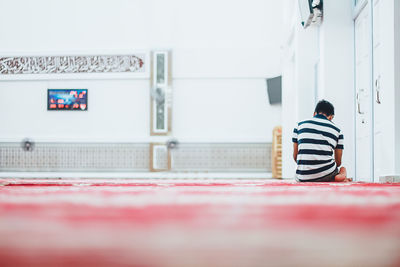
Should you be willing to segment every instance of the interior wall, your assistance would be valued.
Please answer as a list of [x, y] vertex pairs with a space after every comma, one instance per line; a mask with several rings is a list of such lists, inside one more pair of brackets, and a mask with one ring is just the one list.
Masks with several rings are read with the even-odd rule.
[[334, 1], [324, 1], [324, 18], [321, 26], [320, 39], [320, 45], [321, 49], [320, 53], [321, 85], [323, 89], [323, 97], [334, 105], [335, 109], [335, 117], [333, 122], [339, 126], [344, 136], [345, 147], [342, 161], [342, 165], [347, 167], [349, 177], [354, 177], [355, 169], [355, 147], [354, 142], [355, 138], [354, 117], [355, 113], [354, 101], [355, 97], [354, 90], [354, 36], [353, 5], [352, 1], [344, 0], [338, 0]]
[[[55, 54], [106, 51], [121, 53], [128, 50], [147, 51], [158, 49], [172, 49], [174, 100], [173, 120], [173, 134], [184, 139], [196, 138], [219, 139], [226, 138], [251, 141], [255, 140], [270, 142], [273, 127], [280, 123], [281, 106], [270, 106], [267, 99], [265, 78], [281, 75], [280, 43], [281, 33], [281, 3], [277, 1], [252, 0], [244, 2], [220, 1], [172, 1], [153, 0], [149, 1], [63, 0], [56, 1], [50, 0], [17, 0], [13, 1], [0, 1], [0, 8], [3, 14], [0, 19], [2, 41], [0, 45], [0, 55], [39, 54]], [[149, 139], [149, 79], [101, 80], [92, 80], [0, 81], [0, 113], [0, 140], [19, 140], [24, 137], [38, 139], [129, 140]], [[88, 112], [47, 112], [47, 88], [70, 88], [89, 88]], [[194, 96], [199, 97], [201, 101], [194, 101]], [[108, 97], [111, 91], [114, 97]]]
[[[84, 80], [51, 80], [47, 81], [0, 81], [0, 97], [1, 101], [0, 110], [0, 123], [1, 127], [0, 138], [4, 140], [21, 140], [27, 137], [45, 141], [68, 140], [96, 141], [109, 140], [128, 140], [133, 137], [143, 139], [148, 136], [149, 122], [149, 101], [143, 101], [140, 105], [138, 100], [149, 100], [148, 81], [144, 80], [104, 80], [100, 81]], [[47, 88], [88, 88], [88, 111], [47, 111]]]
[[[182, 141], [205, 140], [223, 142], [239, 141], [268, 142], [272, 139], [272, 133], [271, 126], [281, 125], [281, 105], [270, 105], [268, 101], [267, 90], [265, 90], [265, 80], [257, 79], [239, 79], [235, 80], [229, 79], [206, 80], [200, 79], [179, 79], [174, 82], [173, 110], [174, 114], [173, 127], [175, 137]], [[249, 105], [249, 96], [254, 98]], [[248, 136], [252, 136], [250, 141]]]
[[320, 59], [318, 40], [319, 36], [318, 31], [319, 31], [318, 27], [311, 27], [304, 30], [300, 25], [296, 25], [298, 30], [296, 37], [295, 48], [298, 53], [296, 53], [297, 70], [296, 71], [297, 77], [296, 82], [298, 93], [298, 98], [297, 99], [298, 103], [297, 108], [298, 118], [300, 121], [308, 119], [313, 116], [315, 105], [315, 93], [316, 95], [315, 86], [316, 88], [315, 79], [316, 81], [315, 72], [315, 66]]

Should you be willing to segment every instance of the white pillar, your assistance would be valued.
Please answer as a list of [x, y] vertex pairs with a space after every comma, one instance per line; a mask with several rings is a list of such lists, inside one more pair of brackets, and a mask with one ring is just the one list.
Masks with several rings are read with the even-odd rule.
[[296, 67], [297, 79], [296, 81], [298, 93], [298, 119], [301, 120], [312, 118], [315, 106], [316, 80], [315, 71], [315, 67], [319, 60], [318, 30], [318, 26], [311, 26], [305, 29], [301, 27], [298, 28], [298, 36], [296, 44], [298, 53], [296, 53]]
[[[284, 178], [293, 178], [295, 174], [296, 166], [292, 156], [293, 151], [292, 136], [293, 130], [299, 120], [303, 120], [312, 117], [315, 105], [315, 65], [318, 61], [319, 56], [318, 45], [318, 28], [313, 26], [305, 29], [300, 25], [300, 19], [297, 19], [291, 31], [290, 37], [288, 42], [285, 46], [283, 69], [282, 104], [282, 173]], [[296, 8], [295, 12], [298, 12]]]
[[298, 118], [297, 115], [297, 87], [295, 83], [295, 75], [296, 77], [295, 68], [295, 56], [292, 49], [289, 49], [289, 51], [286, 51], [284, 58], [283, 66], [282, 81], [282, 178], [294, 178], [295, 171], [296, 165], [293, 159], [292, 155], [293, 149], [292, 138], [292, 134], [293, 128]]
[[400, 1], [394, 0], [394, 21], [395, 19], [394, 27], [395, 55], [395, 104], [395, 143], [396, 141], [395, 148], [396, 153], [395, 156], [395, 170], [396, 174], [400, 174]]
[[321, 56], [320, 61], [321, 83], [323, 90], [323, 98], [331, 102], [335, 107], [335, 117], [334, 121], [341, 129], [344, 134], [345, 140], [345, 149], [343, 159], [343, 166], [347, 167], [349, 177], [353, 177], [355, 168], [354, 145], [355, 132], [354, 123], [354, 51], [354, 24], [352, 14], [352, 1], [344, 0], [337, 0], [333, 1], [324, 1], [324, 18], [321, 27], [320, 38]]

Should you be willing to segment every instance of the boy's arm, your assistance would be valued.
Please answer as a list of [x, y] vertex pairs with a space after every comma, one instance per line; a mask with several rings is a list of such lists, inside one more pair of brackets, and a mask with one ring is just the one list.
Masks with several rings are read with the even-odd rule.
[[334, 151], [335, 151], [335, 160], [337, 167], [341, 166], [342, 160], [343, 151], [344, 147], [343, 142], [344, 144], [344, 138], [343, 134], [340, 134], [338, 137], [338, 142], [336, 147]]
[[343, 149], [335, 149], [335, 160], [337, 167], [340, 167], [342, 162]]
[[293, 157], [295, 162], [297, 163], [298, 148], [298, 143], [294, 142], [293, 145]]
[[298, 147], [298, 131], [297, 126], [296, 126], [293, 131], [292, 141], [293, 143], [293, 157], [295, 162], [297, 163]]

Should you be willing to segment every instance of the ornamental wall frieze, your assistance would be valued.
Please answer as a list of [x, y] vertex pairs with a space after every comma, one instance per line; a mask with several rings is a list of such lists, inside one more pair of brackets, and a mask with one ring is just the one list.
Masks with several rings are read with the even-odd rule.
[[100, 55], [78, 56], [30, 56], [8, 57], [0, 57], [0, 74], [8, 75], [17, 74], [64, 74], [87, 73], [130, 73], [145, 72], [145, 54], [138, 55]]

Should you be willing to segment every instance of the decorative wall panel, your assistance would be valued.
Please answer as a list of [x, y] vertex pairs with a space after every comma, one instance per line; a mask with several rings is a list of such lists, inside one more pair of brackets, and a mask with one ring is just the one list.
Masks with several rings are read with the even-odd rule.
[[0, 143], [0, 171], [128, 171], [132, 172], [137, 171], [148, 171], [149, 167], [149, 144], [143, 143], [68, 143], [36, 143], [34, 147], [31, 151], [26, 151], [21, 147], [20, 143]]
[[150, 171], [154, 172], [157, 171], [166, 171], [170, 170], [170, 163], [171, 159], [170, 156], [170, 152], [166, 144], [160, 143], [151, 143], [150, 146]]
[[171, 150], [172, 171], [206, 171], [210, 172], [215, 171], [222, 171], [226, 172], [239, 171], [252, 171], [271, 172], [271, 143], [180, 143], [177, 148]]
[[0, 171], [26, 171], [71, 172], [77, 171], [84, 172], [136, 172], [159, 171], [186, 172], [271, 172], [271, 143], [180, 143], [173, 149], [168, 148], [166, 144], [140, 143], [37, 143], [30, 149], [26, 149], [19, 143], [4, 142], [0, 144]]
[[140, 54], [136, 55], [98, 55], [76, 56], [30, 56], [8, 57], [0, 57], [0, 74], [8, 75], [19, 74], [64, 74], [87, 73], [126, 73], [145, 72], [145, 54]]

